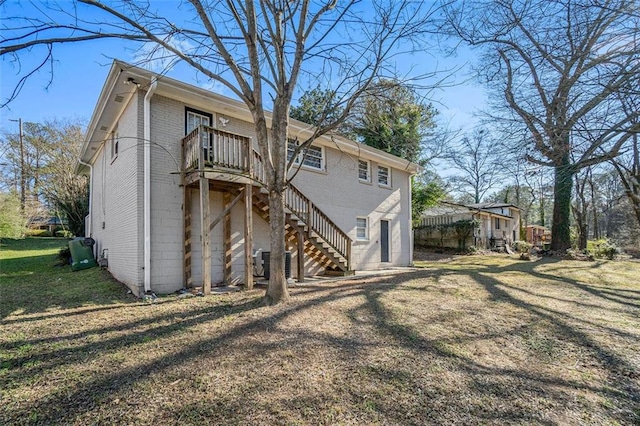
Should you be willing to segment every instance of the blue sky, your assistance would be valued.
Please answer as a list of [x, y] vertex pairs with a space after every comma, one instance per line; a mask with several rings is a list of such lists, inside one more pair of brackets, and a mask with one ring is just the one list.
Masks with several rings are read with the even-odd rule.
[[[6, 107], [0, 110], [0, 130], [17, 132], [17, 124], [8, 120], [20, 118], [24, 121], [37, 122], [49, 119], [79, 118], [88, 121], [91, 115], [113, 58], [129, 62], [133, 61], [135, 53], [125, 42], [117, 40], [99, 40], [57, 46], [54, 52], [55, 58], [52, 76], [49, 67], [43, 69], [28, 80], [18, 97]], [[474, 122], [473, 114], [476, 110], [484, 107], [485, 97], [482, 88], [470, 83], [434, 90], [427, 95], [441, 113], [439, 118], [440, 124], [451, 123], [451, 127], [467, 127]], [[436, 66], [440, 69], [458, 67], [472, 60], [468, 52], [455, 58], [440, 57], [432, 51], [429, 55], [413, 55], [409, 58], [420, 72], [431, 72]], [[3, 101], [11, 94], [18, 80], [21, 70], [9, 57], [1, 57], [0, 62], [0, 96]], [[35, 51], [20, 54], [22, 70], [26, 69], [42, 56]], [[199, 84], [182, 66], [180, 71], [169, 72], [168, 76], [194, 84]], [[5, 3], [5, 13], [20, 13], [21, 4], [12, 1]], [[467, 78], [459, 72], [456, 78], [460, 83]]]

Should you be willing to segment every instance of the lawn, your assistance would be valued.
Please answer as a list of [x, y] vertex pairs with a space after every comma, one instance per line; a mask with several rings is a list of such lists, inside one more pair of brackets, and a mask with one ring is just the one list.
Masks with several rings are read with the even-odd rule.
[[415, 424], [640, 424], [640, 263], [616, 261], [581, 262], [552, 259], [524, 262], [504, 256], [466, 256], [438, 262], [420, 262], [418, 270], [302, 286], [292, 289], [293, 303], [267, 308], [259, 303], [264, 290], [186, 299], [166, 295], [153, 303], [136, 300], [99, 269], [71, 272], [69, 267], [53, 268], [55, 252], [61, 241], [30, 241], [3, 243], [0, 253], [1, 328], [0, 339], [0, 424]]

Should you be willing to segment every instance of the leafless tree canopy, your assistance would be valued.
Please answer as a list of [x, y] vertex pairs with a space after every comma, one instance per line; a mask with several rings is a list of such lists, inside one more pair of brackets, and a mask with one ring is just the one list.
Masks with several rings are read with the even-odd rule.
[[[375, 78], [396, 77], [396, 56], [420, 48], [419, 42], [429, 28], [428, 21], [433, 11], [430, 4], [405, 0], [401, 1], [274, 0], [248, 1], [235, 0], [215, 1], [192, 0], [175, 3], [127, 0], [117, 1], [78, 0], [73, 2], [40, 2], [30, 9], [34, 16], [13, 16], [3, 19], [3, 35], [0, 41], [0, 56], [10, 56], [19, 63], [26, 53], [43, 55], [33, 69], [25, 69], [19, 85], [9, 100], [16, 96], [21, 86], [35, 70], [52, 64], [55, 49], [59, 44], [107, 38], [127, 39], [139, 51], [140, 62], [159, 61], [165, 71], [177, 62], [186, 63], [203, 77], [223, 84], [247, 105], [253, 116], [257, 144], [265, 166], [266, 186], [269, 191], [272, 238], [272, 277], [267, 296], [277, 302], [288, 298], [284, 276], [284, 216], [283, 193], [287, 183], [286, 145], [289, 137], [289, 109], [300, 78], [334, 89], [337, 103], [345, 112], [334, 121], [314, 130], [313, 136], [299, 143], [298, 149], [304, 149], [315, 138], [336, 128], [348, 113], [352, 105]], [[269, 124], [265, 106], [272, 110]]]

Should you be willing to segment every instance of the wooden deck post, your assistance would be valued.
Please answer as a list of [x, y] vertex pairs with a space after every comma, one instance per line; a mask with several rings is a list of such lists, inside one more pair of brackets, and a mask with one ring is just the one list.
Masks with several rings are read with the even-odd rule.
[[[244, 236], [244, 278], [245, 288], [249, 290], [253, 289], [253, 202], [253, 183], [247, 183], [244, 189], [244, 202], [245, 212], [244, 219], [245, 223]], [[252, 138], [247, 138], [245, 149], [246, 167], [247, 171], [250, 178], [254, 178], [253, 159], [253, 147]]]
[[244, 276], [245, 288], [249, 290], [253, 289], [253, 222], [252, 218], [253, 214], [252, 207], [252, 184], [245, 184], [245, 196], [244, 200], [245, 210], [244, 251], [245, 269]]
[[191, 208], [192, 200], [192, 192], [190, 187], [185, 185], [183, 189], [184, 190], [183, 199], [184, 228], [183, 239], [184, 247], [183, 248], [184, 252], [183, 275], [183, 285], [187, 288], [192, 287], [192, 254], [191, 250], [192, 240], [192, 231], [191, 227], [192, 219], [192, 212]]
[[231, 194], [225, 191], [223, 194], [223, 207], [226, 211], [223, 220], [223, 239], [224, 261], [224, 281], [226, 285], [231, 285], [232, 263], [232, 256], [231, 233], [231, 212], [228, 208], [231, 202]]
[[200, 208], [201, 230], [202, 266], [203, 292], [206, 296], [211, 293], [211, 259], [210, 236], [210, 230], [209, 226], [210, 220], [210, 201], [209, 180], [205, 178], [203, 169], [205, 164], [204, 157], [204, 149], [202, 145], [203, 139], [202, 133], [205, 127], [201, 126], [198, 135], [198, 168], [200, 169], [199, 176]]
[[298, 283], [304, 282], [304, 231], [303, 226], [299, 225], [297, 231], [297, 267]]
[[210, 220], [210, 204], [209, 181], [203, 177], [199, 177], [200, 202], [201, 224], [201, 230], [202, 264], [203, 292], [206, 295], [210, 294], [211, 290], [211, 259], [210, 236], [209, 224]]

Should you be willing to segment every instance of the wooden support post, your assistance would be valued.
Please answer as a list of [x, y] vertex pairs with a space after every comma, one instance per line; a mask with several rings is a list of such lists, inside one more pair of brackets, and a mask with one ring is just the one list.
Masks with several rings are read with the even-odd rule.
[[253, 223], [252, 216], [253, 218], [252, 203], [252, 184], [246, 184], [244, 192], [245, 218], [244, 244], [245, 270], [244, 276], [245, 288], [249, 290], [253, 289]]
[[211, 258], [210, 235], [209, 222], [210, 224], [210, 203], [209, 180], [201, 176], [199, 179], [200, 201], [201, 231], [202, 263], [203, 292], [206, 296], [211, 293]]
[[304, 282], [304, 229], [302, 225], [298, 225], [297, 234], [297, 267], [298, 283]]
[[192, 192], [190, 187], [184, 185], [183, 203], [184, 227], [183, 240], [184, 244], [183, 248], [184, 252], [183, 277], [183, 284], [187, 289], [193, 286], [192, 278], [192, 232], [191, 226], [192, 216], [192, 212], [191, 208], [192, 200]]
[[231, 202], [231, 194], [228, 192], [223, 192], [223, 204], [225, 211], [223, 221], [223, 239], [224, 261], [224, 281], [226, 285], [231, 284], [232, 262], [231, 228], [231, 209], [228, 208]]

